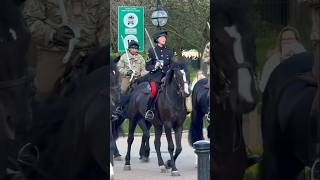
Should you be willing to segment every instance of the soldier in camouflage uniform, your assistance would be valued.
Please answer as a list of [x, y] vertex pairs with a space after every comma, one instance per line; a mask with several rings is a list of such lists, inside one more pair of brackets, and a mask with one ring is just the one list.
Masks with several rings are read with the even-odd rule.
[[207, 64], [207, 72], [208, 82], [205, 86], [206, 88], [210, 88], [210, 43], [209, 41], [206, 45], [204, 50], [203, 53], [202, 59], [205, 64]]
[[[131, 82], [134, 82], [134, 80], [148, 73], [145, 69], [145, 62], [143, 58], [140, 54], [136, 53], [139, 48], [139, 44], [135, 41], [131, 41], [128, 46], [128, 49], [129, 53], [126, 53], [122, 55], [117, 65], [120, 74], [121, 88], [122, 94], [126, 93]], [[131, 76], [133, 76], [132, 80], [130, 82]]]
[[107, 14], [107, 1], [103, 0], [63, 0], [65, 8], [65, 17], [59, 2], [61, 0], [29, 0], [25, 2], [23, 13], [28, 27], [32, 35], [33, 40], [37, 47], [36, 79], [37, 87], [36, 97], [38, 101], [42, 101], [46, 99], [52, 91], [57, 79], [63, 75], [66, 65], [62, 61], [68, 49], [69, 42], [75, 35], [75, 33], [70, 26], [63, 24], [63, 18], [67, 19], [69, 24], [76, 24], [80, 30], [80, 35], [79, 42], [75, 47], [74, 53], [70, 60], [73, 59], [84, 59], [88, 53], [108, 43], [108, 34], [107, 34], [109, 26], [107, 22], [108, 19]]

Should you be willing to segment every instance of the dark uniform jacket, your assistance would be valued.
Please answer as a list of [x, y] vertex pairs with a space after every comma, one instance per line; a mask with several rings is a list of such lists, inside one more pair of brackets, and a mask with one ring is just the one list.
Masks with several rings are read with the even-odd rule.
[[155, 65], [157, 61], [156, 55], [155, 55], [153, 50], [151, 47], [148, 51], [148, 57], [146, 61], [146, 70], [149, 71], [149, 81], [161, 82], [162, 77], [164, 77], [166, 73], [169, 69], [172, 61], [173, 55], [173, 53], [171, 49], [170, 49], [165, 45], [162, 47], [158, 46], [155, 46], [155, 50], [159, 59], [159, 60], [163, 60], [163, 65], [162, 69], [155, 69]]

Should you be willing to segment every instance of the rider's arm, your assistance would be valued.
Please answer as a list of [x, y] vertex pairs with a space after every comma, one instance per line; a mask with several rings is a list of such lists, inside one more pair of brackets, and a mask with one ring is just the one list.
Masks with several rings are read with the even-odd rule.
[[36, 44], [41, 46], [48, 47], [52, 46], [52, 39], [53, 35], [55, 32], [54, 28], [49, 25], [45, 22], [47, 18], [46, 15], [46, 10], [47, 8], [44, 2], [45, 1], [37, 0], [29, 0], [25, 2], [25, 4], [23, 12], [24, 18], [29, 29], [31, 33], [32, 37]]
[[123, 54], [120, 58], [119, 63], [118, 61], [117, 65], [119, 72], [122, 76], [126, 76], [128, 69], [127, 65], [126, 67], [126, 61], [125, 63], [126, 59], [126, 54]]
[[146, 66], [145, 66], [147, 71], [153, 71], [155, 70], [155, 66], [156, 58], [153, 52], [153, 50], [151, 47], [148, 51], [148, 57], [146, 61]]
[[145, 61], [141, 55], [139, 55], [141, 60], [141, 65], [139, 71], [140, 71], [140, 75], [143, 76], [149, 72], [147, 70], [146, 72], [145, 65], [146, 64]]

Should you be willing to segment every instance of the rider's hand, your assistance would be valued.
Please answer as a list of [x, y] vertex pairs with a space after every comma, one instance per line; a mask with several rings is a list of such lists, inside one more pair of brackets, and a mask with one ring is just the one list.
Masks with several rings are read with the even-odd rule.
[[155, 69], [157, 69], [161, 67], [161, 64], [158, 60], [155, 65]]
[[73, 38], [75, 36], [73, 31], [70, 27], [66, 26], [62, 26], [60, 27], [59, 27], [53, 35], [53, 42], [58, 45], [63, 46], [67, 46], [71, 38]]
[[131, 69], [127, 71], [127, 76], [131, 76], [133, 73], [133, 71]]

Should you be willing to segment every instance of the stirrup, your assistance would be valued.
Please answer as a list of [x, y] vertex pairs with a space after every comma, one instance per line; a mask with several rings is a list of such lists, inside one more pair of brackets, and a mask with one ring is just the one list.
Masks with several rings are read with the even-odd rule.
[[116, 114], [112, 114], [111, 122], [112, 120], [112, 122], [117, 121], [119, 120], [119, 116]]
[[146, 111], [145, 115], [145, 119], [153, 120], [152, 119], [154, 118], [154, 114], [152, 110], [147, 110], [149, 111]]
[[320, 159], [316, 159], [313, 164], [311, 168], [311, 180], [320, 180]]
[[123, 110], [122, 111], [122, 107], [121, 106], [117, 106], [114, 113], [117, 115], [121, 115]]

